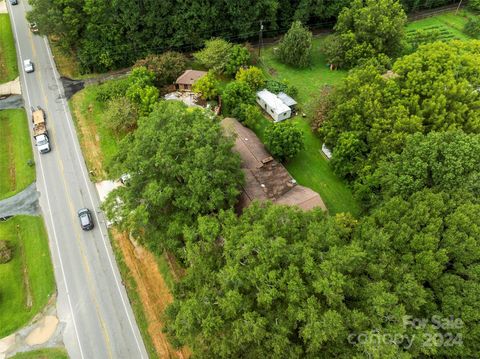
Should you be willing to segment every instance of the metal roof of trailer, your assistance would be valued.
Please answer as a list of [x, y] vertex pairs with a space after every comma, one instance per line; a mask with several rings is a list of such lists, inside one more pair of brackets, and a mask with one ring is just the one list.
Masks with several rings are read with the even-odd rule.
[[282, 102], [282, 100], [277, 97], [278, 96], [265, 89], [258, 92], [257, 91], [257, 96], [261, 99], [277, 114], [281, 114], [290, 110], [290, 108]]

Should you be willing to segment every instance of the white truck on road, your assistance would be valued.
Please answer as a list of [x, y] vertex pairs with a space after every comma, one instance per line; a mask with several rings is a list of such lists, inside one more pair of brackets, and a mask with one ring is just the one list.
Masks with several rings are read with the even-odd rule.
[[33, 132], [33, 136], [35, 140], [37, 148], [41, 154], [48, 153], [51, 149], [46, 126], [46, 120], [44, 111], [38, 107], [37, 109], [33, 109], [32, 114]]

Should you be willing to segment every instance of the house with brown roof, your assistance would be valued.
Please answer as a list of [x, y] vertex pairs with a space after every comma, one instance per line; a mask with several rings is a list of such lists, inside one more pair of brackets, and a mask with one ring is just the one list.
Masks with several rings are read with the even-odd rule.
[[176, 85], [176, 89], [180, 91], [191, 91], [192, 89], [193, 84], [202, 77], [206, 75], [208, 73], [204, 71], [193, 70], [189, 69], [191, 70], [186, 70], [182, 75], [178, 77], [175, 83]]
[[266, 201], [271, 201], [278, 204], [297, 206], [304, 210], [308, 210], [319, 207], [326, 211], [326, 207], [319, 194], [309, 188], [297, 184], [285, 167], [271, 156], [254, 132], [243, 126], [240, 122], [233, 118], [225, 118], [222, 122], [222, 126], [227, 134], [236, 136], [234, 150], [239, 153], [242, 160], [242, 171], [244, 172], [245, 182], [239, 201], [238, 207], [240, 210], [248, 206], [253, 200]]

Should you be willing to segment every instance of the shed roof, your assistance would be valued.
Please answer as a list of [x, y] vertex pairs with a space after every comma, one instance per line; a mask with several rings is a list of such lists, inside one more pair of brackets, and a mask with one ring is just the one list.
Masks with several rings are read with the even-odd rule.
[[282, 100], [276, 95], [265, 89], [257, 92], [257, 96], [261, 99], [273, 110], [276, 115], [281, 114], [290, 110], [290, 108], [282, 102]]
[[177, 78], [176, 82], [177, 84], [192, 85], [199, 79], [207, 74], [208, 73], [204, 71], [192, 70], [190, 69], [185, 71], [182, 75]]
[[283, 92], [279, 92], [277, 96], [284, 104], [290, 107], [293, 106], [294, 106], [298, 103], [296, 101], [285, 93]]

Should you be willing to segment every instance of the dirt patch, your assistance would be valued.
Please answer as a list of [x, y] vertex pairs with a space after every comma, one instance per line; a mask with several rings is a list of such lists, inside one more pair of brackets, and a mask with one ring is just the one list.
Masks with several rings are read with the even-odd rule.
[[5, 128], [6, 132], [5, 134], [4, 141], [6, 141], [7, 145], [8, 170], [9, 178], [9, 186], [10, 184], [9, 190], [13, 192], [16, 188], [16, 177], [15, 158], [13, 145], [12, 132], [10, 126], [10, 124], [7, 120]]
[[73, 106], [73, 113], [76, 120], [78, 129], [80, 133], [80, 141], [83, 153], [87, 161], [88, 168], [92, 177], [97, 178], [106, 178], [106, 172], [103, 166], [103, 155], [100, 146], [100, 139], [98, 135], [98, 130], [93, 117], [93, 104], [89, 104], [84, 112], [81, 105], [85, 100], [85, 95], [80, 92], [71, 100], [76, 104]]
[[154, 255], [141, 246], [135, 247], [129, 239], [127, 235], [112, 231], [113, 238], [118, 244], [123, 256], [124, 261], [129, 269], [129, 272], [135, 281], [137, 287], [136, 290], [142, 303], [143, 309], [148, 325], [148, 332], [151, 338], [156, 351], [159, 358], [188, 358], [190, 354], [186, 348], [178, 351], [171, 346], [166, 336], [162, 331], [164, 325], [162, 321], [162, 316], [166, 307], [174, 300], [158, 268]]
[[26, 303], [26, 307], [30, 310], [33, 304], [33, 300], [32, 296], [30, 283], [29, 279], [28, 268], [26, 261], [24, 248], [23, 241], [20, 235], [19, 227], [17, 224], [17, 236], [20, 249], [20, 253], [22, 264], [22, 269], [23, 267], [22, 274], [23, 278], [24, 290], [26, 294], [26, 299], [25, 297]]

